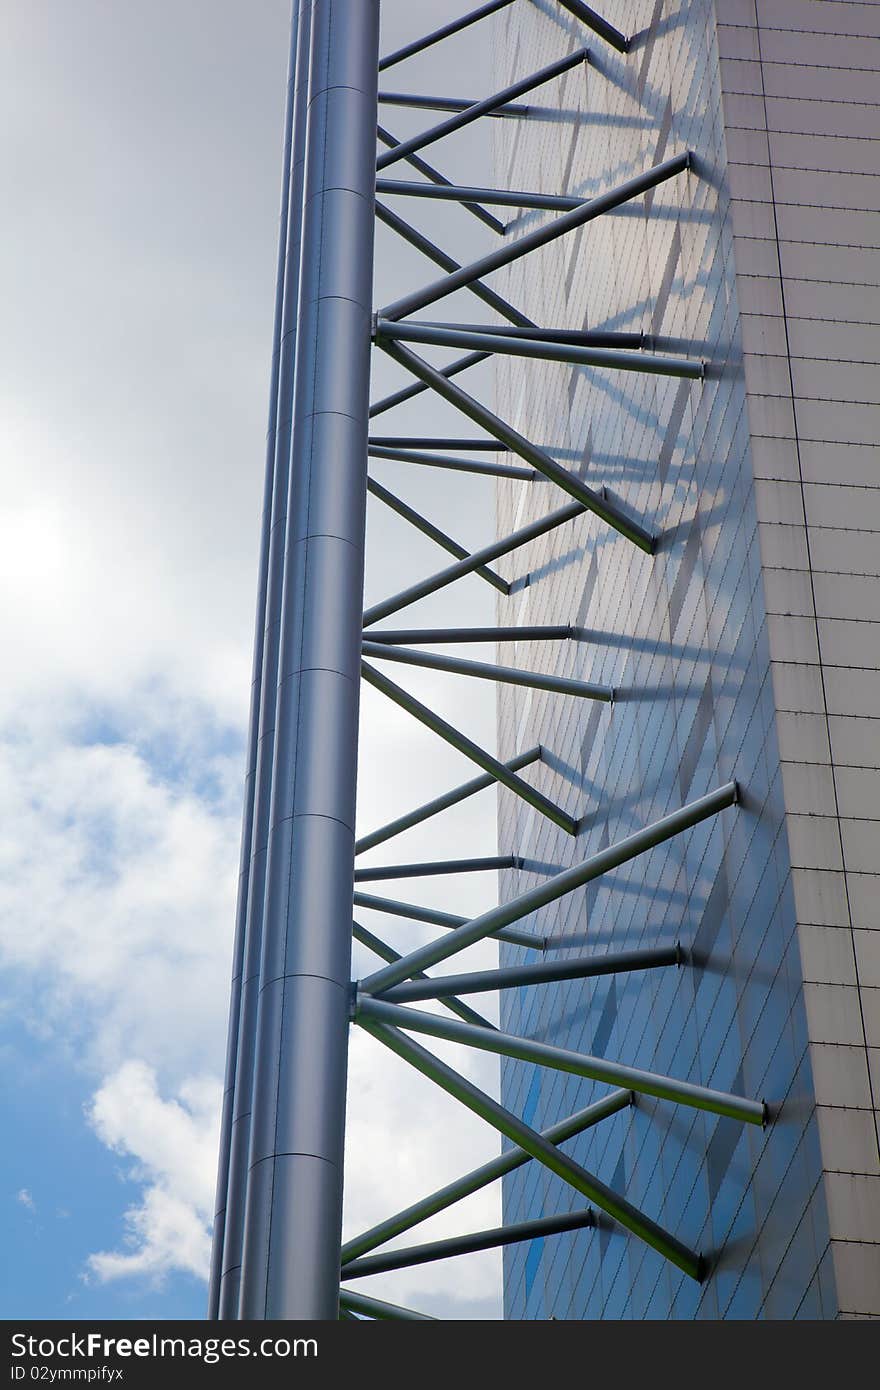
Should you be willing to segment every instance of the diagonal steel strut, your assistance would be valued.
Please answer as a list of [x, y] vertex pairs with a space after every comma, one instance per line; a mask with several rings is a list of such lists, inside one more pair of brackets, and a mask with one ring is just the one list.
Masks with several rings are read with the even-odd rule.
[[494, 353], [518, 356], [541, 361], [563, 362], [578, 366], [605, 368], [701, 380], [705, 374], [705, 365], [702, 360], [638, 351], [629, 351], [568, 341], [553, 340], [548, 333], [528, 337], [508, 335], [504, 330], [490, 329], [471, 330], [458, 324], [436, 325], [409, 320], [401, 322], [379, 318], [375, 329], [376, 341], [412, 342], [444, 347], [477, 349], [484, 344]]
[[376, 344], [402, 366], [478, 425], [494, 436], [601, 519], [647, 553], [653, 553], [655, 542], [653, 536], [604, 495], [590, 488], [558, 463], [544, 450], [529, 441], [511, 426], [453, 383], [443, 374], [398, 342], [379, 337]]
[[500, 855], [475, 858], [398, 864], [355, 869], [354, 882], [370, 881], [488, 871], [519, 867], [521, 861], [512, 855]]
[[362, 661], [362, 674], [365, 680], [486, 771], [492, 773], [493, 777], [570, 835], [576, 835], [578, 822], [545, 796], [527, 783], [457, 729], [368, 664]]
[[564, 677], [559, 677], [502, 665], [452, 657], [445, 657], [397, 646], [365, 640], [362, 649], [365, 656], [414, 666], [466, 675], [488, 680], [611, 703], [614, 697], [613, 688]]
[[[433, 262], [452, 273], [460, 269], [460, 263], [437, 246], [426, 236], [381, 202], [375, 202], [376, 218]], [[469, 292], [514, 325], [520, 327], [531, 327], [531, 320], [510, 304], [492, 288], [483, 284], [479, 279], [474, 279], [467, 287]]]
[[[467, 922], [466, 918], [434, 909], [355, 891], [353, 895], [353, 905], [454, 930]], [[538, 950], [545, 950], [545, 938], [523, 929], [506, 928], [497, 933], [498, 938], [514, 944]]]
[[710, 1088], [625, 1065], [494, 1030], [490, 1033], [469, 1025], [365, 996], [358, 996], [355, 1016], [392, 1027], [420, 1033], [580, 1076], [591, 1080], [623, 1086], [636, 1092], [763, 1127], [767, 1117], [765, 1104]]
[[491, 15], [513, 3], [513, 0], [488, 0], [483, 5], [416, 40], [410, 42], [380, 60], [378, 70], [383, 71], [400, 62], [469, 27], [480, 20]]
[[479, 566], [519, 548], [581, 514], [584, 509], [579, 500], [569, 504], [501, 539], [493, 542], [443, 570], [368, 608], [363, 615], [364, 626], [367, 627], [467, 575]]
[[[498, 784], [493, 773], [484, 773], [408, 812], [356, 841], [355, 852], [358, 855], [449, 809], [481, 791]], [[535, 746], [506, 761], [503, 765], [510, 771], [515, 772], [541, 758], [541, 746]]]
[[503, 246], [437, 281], [409, 294], [380, 310], [380, 318], [399, 319], [441, 299], [479, 278], [505, 266], [635, 197], [639, 196], [688, 168], [691, 157], [689, 153], [683, 153], [667, 160], [617, 187], [582, 204], [545, 225], [523, 235], [515, 242]]
[[[433, 166], [416, 154], [411, 154], [405, 157], [405, 162], [426, 178], [431, 185], [439, 187], [451, 186], [450, 181]], [[489, 227], [499, 235], [504, 235], [506, 229], [502, 222], [477, 203], [465, 200], [461, 205], [477, 219]], [[395, 148], [401, 143], [381, 123], [377, 128], [377, 138], [389, 148]]]
[[682, 964], [682, 953], [678, 944], [670, 947], [646, 948], [563, 960], [542, 962], [534, 965], [485, 970], [446, 977], [431, 977], [420, 973], [418, 980], [409, 980], [384, 991], [381, 997], [385, 1001], [397, 1003], [436, 998], [452, 990], [462, 993], [479, 993], [509, 988], [600, 976], [605, 974], [655, 968]]
[[630, 44], [630, 40], [595, 11], [582, 0], [558, 0], [561, 6], [607, 42], [620, 53], [628, 53]]
[[398, 1029], [363, 1016], [359, 1021], [365, 1030], [548, 1168], [627, 1228], [699, 1282], [704, 1275], [701, 1257], [640, 1211], [502, 1106], [428, 1051], [404, 1036]]
[[365, 1315], [370, 1318], [384, 1320], [436, 1320], [430, 1315], [420, 1313], [408, 1308], [373, 1298], [351, 1290], [339, 1289], [339, 1305], [342, 1310], [348, 1310]]
[[[342, 1261], [353, 1260], [383, 1244], [530, 1162], [533, 1156], [518, 1146], [514, 1146], [358, 1236], [346, 1242], [342, 1248]], [[555, 1146], [577, 1136], [595, 1125], [632, 1105], [633, 1093], [627, 1090], [616, 1090], [601, 1099], [570, 1115], [541, 1132], [541, 1138]]]
[[518, 97], [588, 61], [588, 50], [582, 49], [552, 63], [537, 72], [515, 82], [499, 92], [477, 101], [426, 131], [410, 138], [379, 157], [375, 163], [378, 172], [399, 160], [505, 106]]
[[538, 885], [508, 902], [480, 915], [445, 939], [431, 943], [413, 952], [396, 966], [387, 968], [361, 982], [361, 990], [371, 994], [380, 994], [386, 989], [407, 979], [409, 968], [421, 970], [446, 959], [501, 927], [505, 927], [643, 853], [735, 803], [738, 788], [733, 781], [695, 801]]
[[[369, 414], [371, 419], [427, 391], [429, 387], [423, 382], [417, 381], [382, 398], [370, 406]], [[489, 359], [492, 355], [487, 349], [474, 353], [470, 353], [441, 369], [441, 375], [448, 378], [458, 374]], [[494, 443], [493, 448], [499, 447]]]
[[535, 470], [513, 465], [499, 464], [459, 458], [455, 456], [433, 454], [410, 449], [402, 449], [371, 445], [368, 449], [368, 457], [402, 462], [448, 470], [500, 477], [505, 477], [530, 482], [535, 480], [538, 476]]
[[[448, 552], [460, 559], [467, 557], [469, 553], [466, 548], [447, 535], [403, 500], [368, 475], [367, 488], [369, 493], [426, 536]], [[506, 596], [510, 591], [510, 584], [486, 566], [479, 566], [474, 572]]]
[[426, 1243], [362, 1259], [343, 1265], [340, 1278], [350, 1279], [383, 1273], [398, 1269], [560, 1234], [595, 1226], [595, 1216], [591, 1209], [587, 1209], [559, 1216], [540, 1218], [451, 1238]]
[[[465, 112], [474, 106], [477, 99], [380, 90], [378, 97], [380, 105], [435, 111]], [[493, 105], [486, 115], [495, 118], [522, 118], [532, 114], [532, 108], [525, 104], [510, 103], [502, 106]]]
[[519, 642], [537, 640], [566, 640], [576, 638], [579, 630], [568, 625], [553, 625], [549, 624], [475, 628], [406, 629], [370, 631], [369, 640], [374, 643], [417, 645], [423, 643], [439, 645], [446, 643], [480, 643]]
[[[353, 938], [366, 948], [388, 963], [401, 959], [401, 954], [387, 943], [353, 919], [352, 928]], [[464, 1021], [483, 1027], [492, 1028], [494, 1025], [458, 998], [448, 994], [439, 1001]]]

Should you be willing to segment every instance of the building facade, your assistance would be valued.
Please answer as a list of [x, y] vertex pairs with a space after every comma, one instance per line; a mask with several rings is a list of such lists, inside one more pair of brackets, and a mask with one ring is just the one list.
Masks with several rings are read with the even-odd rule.
[[[704, 381], [501, 358], [497, 370], [498, 412], [657, 533], [657, 554], [648, 557], [586, 513], [540, 539], [504, 571], [515, 591], [498, 602], [500, 624], [571, 623], [573, 641], [517, 645], [517, 663], [614, 687], [612, 705], [505, 685], [498, 696], [500, 758], [539, 743], [545, 751], [530, 780], [582, 821], [575, 841], [502, 789], [498, 849], [522, 857], [523, 867], [500, 875], [504, 899], [734, 778], [741, 802], [547, 908], [536, 918], [556, 954], [681, 943], [682, 966], [504, 992], [501, 1024], [507, 1031], [765, 1100], [773, 1120], [764, 1130], [646, 1098], [570, 1143], [569, 1153], [705, 1257], [708, 1275], [700, 1285], [611, 1223], [505, 1250], [506, 1318], [830, 1318], [880, 1315], [880, 461], [880, 105], [880, 4], [829, 0], [605, 0], [603, 14], [634, 39], [626, 56], [590, 43], [591, 61], [562, 77], [542, 119], [494, 123], [496, 186], [592, 196], [682, 151], [692, 151], [692, 169], [507, 269], [498, 287], [542, 326], [643, 333], [656, 347], [706, 359]], [[583, 29], [557, 6], [539, 0], [498, 15], [497, 88], [584, 43]], [[593, 1083], [502, 1058], [502, 1102], [538, 1130], [589, 1101]], [[571, 1193], [538, 1163], [504, 1179], [505, 1222], [566, 1211]], [[498, 482], [498, 534], [509, 532], [554, 506], [552, 485]], [[546, 213], [524, 212], [509, 235], [530, 229]], [[503, 965], [525, 960], [522, 947], [501, 946]]]

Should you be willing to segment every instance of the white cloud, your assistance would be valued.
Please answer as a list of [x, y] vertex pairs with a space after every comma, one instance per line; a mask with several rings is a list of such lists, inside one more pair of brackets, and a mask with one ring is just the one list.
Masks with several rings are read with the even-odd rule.
[[[91, 1255], [92, 1279], [157, 1278], [175, 1269], [204, 1273], [213, 1194], [218, 1073], [223, 1058], [238, 850], [243, 729], [249, 683], [277, 177], [277, 101], [269, 77], [283, 62], [284, 4], [254, 14], [209, 0], [184, 8], [165, 0], [128, 18], [90, 0], [74, 26], [55, 0], [58, 24], [34, 24], [28, 0], [12, 0], [16, 59], [0, 84], [18, 183], [6, 295], [10, 327], [0, 410], [0, 455], [6, 462], [0, 530], [0, 648], [9, 654], [0, 694], [0, 1008], [75, 1061], [93, 1098], [88, 1118], [100, 1140], [123, 1157], [134, 1188], [119, 1247]], [[493, 1134], [368, 1040], [355, 1033], [351, 1064], [347, 1224], [361, 1228], [498, 1149]], [[473, 775], [472, 765], [367, 689], [358, 823], [365, 830]], [[391, 464], [376, 466], [382, 478], [468, 545], [491, 534], [491, 487]], [[493, 851], [494, 806], [488, 793], [368, 856], [375, 861]], [[371, 505], [369, 594], [378, 597], [445, 563], [437, 548]], [[454, 677], [409, 672], [399, 680], [488, 747], [494, 738], [494, 691]], [[485, 1300], [494, 1255], [395, 1277], [405, 1295]], [[400, 617], [400, 622], [492, 621], [492, 590], [474, 578]], [[462, 912], [479, 911], [493, 896], [491, 876], [402, 884], [396, 895]], [[253, 64], [231, 107], [224, 63], [204, 65], [204, 14], [218, 47]], [[497, 1195], [487, 1195], [424, 1228], [448, 1233], [497, 1221]], [[400, 247], [379, 238], [378, 302], [396, 292]], [[434, 931], [365, 914], [370, 927], [404, 949]], [[137, 89], [115, 83], [132, 43], [132, 25], [144, 26]], [[412, 6], [385, 6], [389, 46], [413, 35]], [[484, 83], [482, 54], [468, 42], [458, 76], [468, 92]], [[461, 177], [477, 177], [479, 153], [472, 139], [454, 152]], [[65, 119], [35, 97], [49, 70]], [[454, 1054], [485, 1085], [492, 1085], [492, 1064]], [[414, 418], [428, 430], [447, 428], [421, 398]], [[230, 207], [229, 186], [239, 177], [253, 194]], [[425, 26], [444, 12], [445, 0], [423, 0]], [[32, 176], [49, 163], [58, 175], [52, 186]], [[57, 199], [64, 202], [66, 236], [57, 237]]]
[[[92, 1254], [86, 1265], [92, 1280], [156, 1279], [176, 1269], [205, 1276], [215, 1179], [218, 1069], [223, 1053], [239, 830], [240, 751], [217, 753], [225, 730], [195, 698], [161, 689], [133, 691], [128, 707], [107, 706], [108, 725], [128, 725], [129, 738], [119, 742], [78, 741], [84, 705], [71, 696], [67, 710], [34, 704], [0, 743], [0, 802], [16, 810], [0, 827], [0, 950], [12, 1005], [35, 1034], [75, 1054], [87, 1077], [101, 1078], [88, 1117], [100, 1140], [130, 1160], [125, 1176], [141, 1190], [125, 1212], [119, 1246]], [[351, 1054], [346, 1214], [349, 1231], [363, 1228], [498, 1151], [494, 1135], [424, 1080], [355, 1030]], [[365, 742], [360, 824], [369, 827], [472, 773], [470, 767], [390, 705], [364, 692]], [[486, 1298], [497, 1285], [495, 1255], [463, 1261], [464, 1273], [441, 1265], [369, 1282], [397, 1299], [434, 1297]], [[479, 876], [457, 886], [420, 880], [394, 888], [401, 897], [475, 913], [492, 900], [494, 881]], [[462, 822], [445, 818], [373, 853], [373, 860], [461, 852]], [[498, 1193], [487, 1193], [414, 1233], [415, 1240], [498, 1223]], [[436, 930], [364, 911], [364, 921], [403, 950]], [[467, 845], [491, 844], [491, 796], [467, 807]], [[449, 1049], [458, 1066], [492, 1089], [495, 1066], [484, 1057]], [[454, 717], [473, 728], [474, 710], [459, 682], [449, 681]], [[420, 685], [419, 694], [450, 711], [433, 675]], [[491, 960], [493, 947], [472, 948], [473, 965]], [[372, 969], [375, 959], [359, 951], [358, 970]]]
[[[14, 1007], [35, 1034], [76, 1055], [87, 1076], [101, 1078], [88, 1114], [100, 1141], [128, 1159], [126, 1178], [140, 1190], [124, 1212], [119, 1244], [89, 1256], [88, 1277], [99, 1282], [160, 1279], [175, 1269], [203, 1277], [207, 1268], [216, 1159], [216, 1132], [239, 832], [238, 784], [241, 754], [211, 751], [223, 731], [197, 701], [163, 692], [134, 694], [129, 710], [109, 708], [109, 722], [134, 721], [131, 740], [113, 743], [75, 742], [81, 707], [74, 699], [65, 720], [36, 705], [0, 745], [0, 800], [17, 811], [0, 828], [0, 950]], [[354, 1031], [351, 1051], [346, 1213], [349, 1232], [363, 1228], [498, 1151], [493, 1133], [368, 1038]], [[410, 720], [368, 694], [364, 704], [367, 776], [362, 791], [361, 824], [368, 828], [471, 771]], [[498, 1258], [491, 1254], [459, 1262], [461, 1270], [441, 1265], [370, 1281], [376, 1292], [403, 1301], [450, 1298], [491, 1310]], [[493, 897], [493, 880], [476, 877], [457, 887], [421, 880], [394, 888], [400, 897], [476, 912]], [[411, 1241], [498, 1223], [498, 1194], [490, 1191], [413, 1233]], [[374, 860], [457, 852], [458, 821], [443, 828], [427, 827], [374, 853]], [[403, 950], [435, 930], [364, 911], [364, 921]], [[482, 837], [491, 849], [491, 798], [468, 812], [469, 847]], [[494, 1065], [451, 1048], [456, 1064], [492, 1090]], [[452, 681], [462, 723], [473, 717], [460, 688]], [[493, 947], [472, 948], [473, 964], [491, 960]], [[416, 786], [409, 773], [416, 757], [428, 780]], [[358, 970], [373, 968], [374, 959], [359, 951]], [[440, 692], [422, 687], [420, 693], [441, 704]], [[173, 710], [175, 737], [161, 727]]]
[[36, 1213], [36, 1204], [30, 1191], [26, 1188], [21, 1188], [16, 1195], [16, 1201], [32, 1213]]
[[[97, 1253], [88, 1260], [89, 1275], [102, 1281], [137, 1276], [153, 1280], [176, 1268], [204, 1278], [210, 1238], [220, 1083], [215, 1071], [222, 1052], [229, 984], [229, 951], [237, 861], [239, 756], [179, 747], [177, 739], [167, 739], [159, 767], [134, 743], [75, 743], [70, 736], [77, 719], [51, 722], [45, 709], [33, 709], [29, 721], [0, 743], [0, 802], [15, 809], [0, 828], [0, 949], [10, 1006], [33, 1033], [75, 1057], [87, 1081], [104, 1076], [89, 1111], [90, 1122], [103, 1143], [134, 1160], [127, 1176], [143, 1190], [125, 1212], [123, 1249]], [[176, 706], [183, 718], [182, 733], [197, 719], [197, 708], [165, 697], [139, 721], [144, 735]], [[122, 1065], [119, 1058], [148, 1057]], [[30, 1194], [18, 1198], [33, 1210]], [[208, 1079], [193, 1079], [203, 1069]]]
[[111, 1149], [134, 1161], [128, 1176], [143, 1186], [140, 1199], [125, 1212], [127, 1250], [93, 1253], [88, 1260], [89, 1272], [101, 1282], [139, 1275], [157, 1281], [172, 1270], [183, 1270], [203, 1279], [206, 1275], [210, 1252], [210, 1229], [214, 1193], [213, 1172], [217, 1145], [220, 1086], [214, 1078], [191, 1079], [181, 1086], [176, 1097], [166, 1100], [159, 1094], [155, 1072], [141, 1061], [128, 1061], [106, 1080], [93, 1099], [87, 1116], [99, 1138]]
[[76, 1046], [92, 1070], [108, 1072], [125, 1056], [144, 1056], [178, 1076], [182, 1056], [191, 1070], [214, 1063], [220, 1047], [228, 988], [231, 905], [237, 866], [238, 814], [224, 790], [203, 796], [184, 772], [162, 777], [134, 744], [76, 744], [59, 737], [51, 744], [23, 733], [0, 744], [0, 800], [16, 814], [5, 817], [0, 837], [0, 952], [19, 1013], [34, 1030]]

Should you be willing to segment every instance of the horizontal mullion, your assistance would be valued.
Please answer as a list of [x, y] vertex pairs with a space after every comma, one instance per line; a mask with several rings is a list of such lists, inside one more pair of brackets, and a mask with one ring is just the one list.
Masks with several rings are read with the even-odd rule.
[[575, 330], [559, 328], [506, 326], [501, 329], [494, 325], [442, 321], [408, 320], [408, 325], [434, 328], [451, 329], [484, 335], [490, 338], [500, 333], [507, 338], [529, 341], [557, 343], [586, 347], [601, 347], [637, 350], [648, 346], [648, 338], [641, 332], [611, 332], [600, 330]]
[[578, 680], [495, 664], [439, 655], [366, 640], [362, 643], [364, 654], [373, 658], [397, 662], [403, 664], [536, 689], [576, 697], [608, 702], [613, 701], [614, 693], [612, 688]]
[[385, 1025], [471, 1046], [503, 1056], [525, 1061], [596, 1081], [627, 1087], [635, 1092], [763, 1127], [766, 1122], [766, 1108], [763, 1103], [608, 1060], [575, 1052], [531, 1039], [521, 1038], [497, 1030], [487, 1031], [434, 1014], [406, 1008], [369, 997], [358, 996], [358, 1017], [361, 1011], [370, 1020]]
[[391, 644], [415, 645], [420, 644], [513, 642], [539, 640], [566, 640], [576, 637], [578, 629], [565, 625], [524, 625], [500, 627], [418, 629], [371, 631], [370, 641]]
[[354, 883], [361, 882], [429, 876], [439, 876], [507, 869], [519, 866], [522, 861], [511, 854], [478, 858], [437, 861], [427, 861], [354, 869]]
[[370, 435], [368, 445], [381, 447], [436, 450], [440, 449], [470, 451], [509, 452], [508, 447], [493, 439], [466, 439], [453, 437], [423, 436], [378, 436]]
[[422, 184], [412, 181], [377, 178], [376, 191], [384, 196], [403, 196], [469, 203], [477, 199], [490, 205], [527, 209], [554, 211], [568, 211], [583, 205], [585, 198], [571, 195], [550, 195], [533, 193], [522, 190], [502, 190], [476, 186]]
[[590, 1208], [560, 1216], [538, 1218], [528, 1221], [422, 1244], [360, 1259], [343, 1266], [340, 1278], [347, 1279], [362, 1277], [524, 1242], [595, 1226], [595, 1216]]
[[682, 955], [680, 947], [676, 945], [671, 947], [649, 948], [624, 952], [611, 952], [579, 959], [542, 962], [532, 966], [513, 967], [473, 972], [447, 977], [430, 977], [422, 974], [418, 981], [405, 981], [393, 987], [380, 996], [388, 1001], [400, 1003], [441, 997], [448, 993], [484, 993], [504, 989], [595, 977], [610, 974], [681, 965]]
[[508, 336], [501, 330], [468, 331], [452, 324], [438, 327], [406, 320], [401, 322], [379, 318], [376, 327], [376, 341], [412, 342], [443, 347], [477, 349], [484, 344], [494, 353], [518, 356], [537, 360], [562, 362], [578, 366], [606, 368], [702, 380], [706, 372], [703, 360], [596, 346], [587, 346], [563, 341], [539, 340]]
[[[397, 107], [454, 112], [462, 112], [468, 110], [476, 104], [476, 99], [433, 96], [410, 93], [380, 91], [378, 97], [379, 103]], [[513, 117], [525, 117], [532, 113], [528, 105], [509, 103], [503, 106], [495, 107], [486, 113], [487, 116], [500, 118]]]
[[466, 459], [450, 455], [441, 455], [413, 450], [386, 448], [379, 446], [369, 446], [368, 457], [413, 464], [458, 472], [467, 472], [480, 475], [502, 477], [525, 481], [534, 481], [537, 476], [535, 470], [513, 465], [499, 464]]

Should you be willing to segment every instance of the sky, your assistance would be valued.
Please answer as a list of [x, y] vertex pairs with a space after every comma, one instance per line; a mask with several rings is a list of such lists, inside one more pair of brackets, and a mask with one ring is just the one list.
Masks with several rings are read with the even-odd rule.
[[[289, 0], [5, 0], [0, 58], [0, 161], [5, 191], [0, 392], [0, 639], [6, 660], [0, 691], [0, 1084], [6, 1142], [0, 1150], [0, 1197], [7, 1234], [0, 1311], [5, 1318], [155, 1318], [204, 1316], [230, 970], [268, 390]], [[345, 1232], [361, 1229], [498, 1151], [494, 1134], [365, 1036], [352, 1036]], [[371, 691], [364, 692], [358, 829], [365, 831], [474, 774], [472, 766]], [[369, 1280], [369, 1291], [447, 1317], [499, 1317], [500, 1259], [491, 1253]], [[470, 547], [493, 536], [492, 484], [384, 462], [374, 474]], [[488, 92], [491, 21], [387, 75], [396, 89], [480, 96]], [[495, 799], [490, 792], [373, 854], [374, 861], [495, 853]], [[445, 562], [433, 545], [371, 502], [366, 597], [372, 602]], [[394, 667], [389, 673], [487, 747], [494, 748], [494, 690], [475, 681]], [[493, 590], [474, 577], [409, 611], [406, 622], [493, 622]], [[427, 203], [401, 210], [462, 259], [481, 253], [490, 235], [458, 209]], [[400, 884], [399, 896], [470, 914], [494, 902], [493, 875]], [[383, 0], [385, 51], [469, 7], [464, 0]], [[432, 268], [380, 228], [376, 256], [377, 304], [433, 276]], [[459, 182], [490, 182], [488, 136], [473, 131], [436, 146], [431, 158]], [[417, 1240], [498, 1223], [499, 1193], [493, 1188], [419, 1229]], [[459, 421], [421, 399], [387, 427], [462, 432]], [[363, 922], [405, 950], [433, 931], [364, 912]], [[436, 1045], [482, 1087], [497, 1084], [491, 1059]], [[432, 117], [393, 109], [383, 120], [406, 135]], [[377, 364], [375, 395], [399, 383], [395, 367]], [[452, 298], [448, 312], [472, 320], [482, 315]], [[492, 947], [480, 946], [461, 962], [490, 963]], [[491, 401], [491, 378], [469, 377]], [[372, 968], [372, 957], [356, 953], [357, 974]]]

